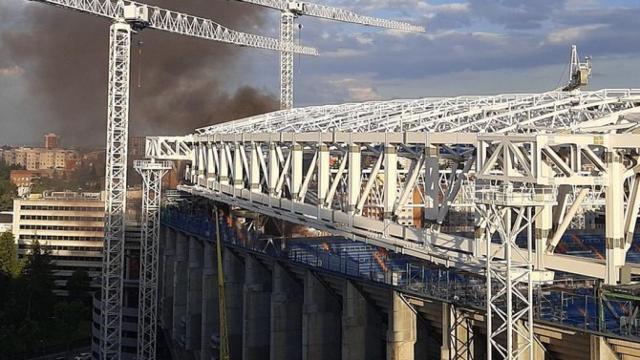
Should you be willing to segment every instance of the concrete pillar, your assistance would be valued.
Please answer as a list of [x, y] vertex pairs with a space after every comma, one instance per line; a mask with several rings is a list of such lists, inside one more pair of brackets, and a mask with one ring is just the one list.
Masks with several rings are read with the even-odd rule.
[[342, 327], [342, 359], [356, 360], [381, 359], [384, 357], [384, 346], [382, 330], [382, 322], [379, 313], [352, 282], [347, 280], [344, 287], [343, 296]]
[[291, 187], [292, 185], [291, 197], [293, 201], [297, 201], [303, 181], [303, 146], [298, 143], [294, 143], [292, 149], [291, 174]]
[[215, 246], [208, 242], [204, 242], [202, 283], [202, 309], [201, 313], [202, 317], [201, 328], [201, 345], [200, 360], [210, 360], [213, 354], [211, 346], [211, 338], [213, 334], [219, 335], [219, 321], [217, 269], [217, 258]]
[[411, 306], [404, 301], [400, 296], [400, 294], [394, 291], [392, 294], [391, 304], [391, 308], [389, 312], [387, 339], [387, 360], [395, 360], [414, 359], [414, 348], [417, 338], [417, 320], [416, 315]]
[[176, 232], [168, 227], [163, 240], [163, 263], [162, 272], [163, 282], [161, 302], [162, 314], [161, 324], [163, 329], [170, 331], [172, 330], [173, 316], [173, 285], [174, 263], [176, 239]]
[[308, 271], [305, 275], [304, 288], [304, 298], [302, 324], [302, 360], [335, 360], [341, 358], [341, 306], [340, 299], [333, 294], [312, 272]]
[[244, 188], [244, 178], [243, 174], [244, 170], [243, 164], [242, 153], [243, 149], [241, 149], [245, 144], [236, 141], [234, 148], [233, 157], [233, 165], [234, 169], [233, 173], [234, 177], [233, 182], [235, 190], [240, 190]]
[[475, 350], [474, 341], [473, 326], [471, 320], [459, 310], [447, 303], [442, 303], [442, 335], [441, 360], [458, 359], [475, 359], [474, 348]]
[[362, 188], [361, 179], [361, 152], [359, 144], [351, 144], [348, 148], [348, 176], [347, 203], [348, 207], [347, 211], [351, 214], [354, 214], [360, 193]]
[[243, 301], [244, 267], [242, 259], [229, 250], [224, 249], [223, 254], [223, 267], [225, 287], [225, 300], [227, 320], [228, 337], [231, 355], [231, 359], [242, 359], [243, 318]]
[[243, 299], [243, 360], [264, 359], [269, 352], [270, 338], [268, 335], [270, 330], [270, 312], [272, 279], [271, 272], [267, 269], [254, 256], [247, 256], [245, 259], [245, 277]]
[[384, 165], [384, 187], [383, 191], [384, 219], [391, 219], [393, 216], [393, 211], [397, 196], [397, 150], [395, 146], [385, 146]]
[[182, 333], [182, 320], [186, 314], [187, 288], [187, 257], [188, 241], [187, 237], [184, 233], [178, 232], [176, 238], [176, 249], [174, 261], [173, 284], [173, 303], [172, 326], [172, 339], [177, 340]]
[[219, 158], [218, 156], [219, 163], [219, 167], [218, 171], [219, 177], [219, 185], [229, 185], [229, 168], [228, 159], [226, 151], [228, 144], [222, 143], [219, 146]]
[[613, 351], [604, 337], [595, 335], [590, 335], [590, 355], [589, 360], [605, 360], [618, 359], [619, 357], [617, 353]]
[[[535, 341], [535, 333], [534, 335], [534, 340], [532, 344], [533, 350], [533, 355], [531, 356], [528, 350], [523, 353], [519, 356], [518, 360], [545, 360], [545, 351], [543, 347], [539, 343]], [[514, 332], [513, 341], [513, 350], [521, 348], [527, 344], [528, 342], [525, 337], [521, 336], [516, 332]], [[518, 326], [524, 334], [526, 326], [523, 321], [518, 322]]]
[[[549, 239], [553, 223], [553, 205], [544, 205], [535, 221], [535, 242], [534, 247], [536, 254], [536, 258], [534, 266], [534, 270], [544, 270], [545, 266], [544, 261], [545, 255], [549, 249]], [[541, 161], [541, 175], [545, 177], [553, 177], [553, 171], [550, 164]]]
[[611, 285], [617, 284], [620, 279], [620, 269], [625, 263], [625, 231], [624, 227], [625, 223], [624, 190], [624, 167], [622, 163], [622, 156], [618, 153], [613, 151], [606, 153], [608, 183], [606, 189], [605, 211], [606, 223], [605, 235], [606, 239], [606, 284]]
[[326, 200], [330, 185], [331, 181], [330, 162], [330, 154], [329, 147], [325, 144], [320, 144], [318, 148], [317, 190], [319, 207], [322, 207]]
[[438, 151], [440, 150], [436, 147], [427, 146], [425, 149], [425, 186], [425, 218], [434, 221], [438, 218], [439, 202], [439, 156]]
[[189, 237], [188, 268], [188, 281], [186, 331], [186, 349], [194, 351], [195, 358], [199, 357], [201, 338], [202, 286], [203, 248], [202, 243], [194, 237]]
[[274, 265], [273, 272], [271, 301], [270, 350], [270, 359], [300, 359], [302, 356], [302, 326], [303, 288], [283, 266], [276, 262]]
[[261, 181], [260, 174], [260, 158], [258, 152], [259, 151], [257, 143], [252, 142], [251, 147], [250, 162], [249, 167], [250, 165], [249, 181], [250, 179], [250, 188], [251, 192], [257, 192], [257, 193], [261, 192], [260, 179]]

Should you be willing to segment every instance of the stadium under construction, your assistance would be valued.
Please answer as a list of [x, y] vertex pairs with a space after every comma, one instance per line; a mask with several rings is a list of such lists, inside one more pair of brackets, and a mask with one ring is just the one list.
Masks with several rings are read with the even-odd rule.
[[[156, 359], [161, 337], [175, 359], [524, 359], [639, 359], [640, 240], [635, 231], [640, 207], [640, 89], [580, 90], [590, 75], [590, 62], [580, 63], [573, 48], [569, 83], [562, 89], [536, 94], [442, 97], [293, 108], [293, 54], [318, 55], [315, 49], [295, 44], [295, 18], [306, 16], [409, 32], [423, 32], [424, 28], [406, 23], [357, 15], [350, 11], [304, 2], [277, 0], [239, 0], [280, 11], [280, 39], [234, 31], [208, 19], [127, 0], [37, 0], [42, 3], [97, 16], [110, 21], [105, 194], [105, 235], [100, 296], [95, 298], [93, 356], [98, 359]], [[137, 298], [125, 273], [125, 247], [131, 36], [146, 29], [280, 53], [281, 111], [201, 128], [186, 136], [147, 137], [146, 160], [134, 164], [143, 179], [139, 290]], [[162, 197], [162, 176], [179, 162], [185, 182]]]
[[[631, 359], [640, 357], [637, 278], [640, 273], [640, 239], [635, 230], [640, 203], [638, 161], [640, 89], [611, 89], [596, 91], [552, 91], [547, 93], [386, 101], [300, 108], [280, 111], [203, 128], [183, 137], [147, 137], [148, 163], [168, 167], [167, 160], [186, 161], [185, 180], [159, 213], [161, 324], [177, 355], [208, 359], [227, 341], [232, 359], [318, 359], [481, 359], [486, 358], [535, 359]], [[216, 271], [224, 271], [225, 310], [218, 312]], [[216, 266], [215, 246], [218, 241], [224, 248], [221, 267]], [[218, 314], [225, 313], [227, 329], [220, 330]]]

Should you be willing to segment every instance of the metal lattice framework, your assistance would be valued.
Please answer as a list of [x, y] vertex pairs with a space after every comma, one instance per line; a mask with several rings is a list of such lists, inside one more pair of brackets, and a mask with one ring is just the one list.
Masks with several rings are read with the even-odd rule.
[[129, 103], [130, 52], [131, 32], [131, 26], [124, 22], [114, 22], [110, 28], [108, 109], [105, 185], [106, 194], [105, 207], [105, 232], [101, 289], [102, 295], [102, 340], [100, 345], [101, 359], [119, 358], [120, 353], [122, 310], [123, 262], [125, 234], [127, 159]]
[[[281, 52], [281, 69], [280, 73], [281, 93], [281, 109], [289, 109], [293, 107], [293, 100], [294, 96], [293, 91], [294, 82], [293, 77], [293, 69], [294, 61], [292, 52], [287, 49]], [[294, 15], [290, 12], [281, 12], [280, 37], [282, 44], [289, 45], [294, 44]]]
[[[532, 281], [551, 279], [553, 270], [600, 278], [611, 284], [619, 283], [640, 205], [640, 158], [638, 154], [640, 89], [483, 96], [398, 100], [311, 107], [271, 113], [203, 128], [186, 137], [148, 138], [147, 157], [192, 161], [186, 177], [194, 185], [182, 186], [182, 190], [198, 195], [439, 263], [475, 271], [483, 268], [487, 276], [487, 345], [508, 360], [533, 353], [532, 312]], [[591, 206], [605, 206], [607, 251], [606, 261], [555, 254], [555, 246], [584, 201]], [[474, 238], [442, 233], [441, 226], [451, 210], [458, 206], [476, 209]], [[470, 334], [454, 333], [459, 327], [452, 326], [451, 341], [463, 348]], [[526, 230], [528, 242], [524, 250], [515, 243], [517, 235]], [[469, 356], [455, 345], [452, 358]], [[626, 263], [632, 274], [640, 274], [640, 266]], [[424, 225], [412, 223], [417, 208]], [[500, 241], [490, 241], [496, 233]]]
[[141, 176], [143, 181], [142, 202], [140, 265], [139, 292], [138, 323], [137, 359], [142, 360], [156, 360], [156, 337], [158, 298], [158, 271], [161, 192], [162, 178], [172, 167], [171, 162], [139, 161], [134, 161], [134, 167]]
[[133, 5], [136, 9], [148, 9], [148, 21], [143, 25], [150, 28], [203, 39], [250, 47], [279, 51], [285, 50], [306, 55], [318, 55], [317, 50], [309, 47], [300, 46], [296, 44], [288, 44], [284, 45], [276, 39], [232, 30], [208, 19], [127, 0], [35, 0], [47, 4], [59, 6], [111, 19], [125, 18], [125, 7]]
[[583, 130], [590, 124], [595, 127], [617, 122], [619, 117], [637, 110], [640, 99], [640, 89], [607, 89], [596, 91], [567, 93], [558, 90], [539, 94], [512, 94], [492, 96], [466, 96], [447, 98], [430, 98], [411, 100], [398, 100], [308, 107], [270, 113], [198, 129], [199, 134], [258, 132], [350, 131], [354, 132], [375, 131], [398, 132], [410, 131], [449, 132], [523, 132], [558, 129], [575, 130], [579, 127]]
[[[477, 210], [490, 226], [485, 227], [486, 235], [485, 239], [491, 239], [494, 230], [499, 236], [498, 246], [492, 246], [492, 241], [486, 241], [486, 265], [487, 299], [486, 304], [487, 348], [494, 350], [500, 354], [500, 358], [508, 360], [526, 358], [532, 360], [534, 353], [533, 314], [533, 234], [534, 220], [543, 206], [552, 205], [555, 200], [553, 189], [526, 187], [514, 188], [513, 183], [508, 182], [493, 186], [488, 186], [478, 190], [476, 205]], [[516, 244], [516, 237], [524, 232], [527, 240], [525, 249]], [[492, 350], [487, 352], [487, 359], [492, 359]]]

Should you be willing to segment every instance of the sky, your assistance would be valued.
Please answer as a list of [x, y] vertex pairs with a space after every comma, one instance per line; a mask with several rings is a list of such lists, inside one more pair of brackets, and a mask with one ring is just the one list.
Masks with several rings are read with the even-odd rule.
[[[592, 56], [593, 74], [589, 88], [640, 88], [640, 0], [453, 0], [324, 0], [317, 3], [347, 8], [362, 14], [408, 21], [426, 27], [426, 33], [411, 34], [303, 17], [296, 19], [302, 25], [296, 36], [301, 44], [316, 47], [320, 53], [319, 57], [295, 56], [295, 106], [385, 99], [474, 94], [540, 92], [557, 88], [566, 80], [570, 46], [576, 43], [581, 57]], [[148, 125], [135, 128], [139, 135], [186, 133], [196, 125], [218, 121], [214, 109], [205, 109], [214, 115], [193, 114], [204, 119], [192, 123], [186, 120], [161, 119], [154, 123], [143, 119], [153, 104], [160, 104], [167, 87], [182, 94], [177, 99], [200, 97], [205, 99], [216, 97], [218, 106], [239, 97], [239, 90], [249, 88], [264, 100], [253, 110], [262, 111], [276, 105], [279, 92], [279, 55], [268, 51], [249, 49], [236, 50], [226, 46], [229, 56], [214, 53], [198, 63], [184, 57], [185, 64], [174, 60], [162, 71], [174, 73], [175, 88], [166, 82], [156, 89], [151, 86], [134, 100], [146, 106], [147, 111], [138, 111], [132, 120]], [[70, 77], [83, 77], [65, 66], [67, 57], [77, 57], [89, 61], [101, 55], [99, 48], [89, 59], [81, 43], [59, 50], [69, 52], [63, 57], [51, 56], [50, 52], [34, 50], [26, 56], [17, 56], [0, 41], [0, 143], [27, 143], [39, 140], [43, 132], [62, 130], [60, 116], [70, 116], [51, 105], [74, 95], [61, 84], [61, 91], [36, 92], [38, 68], [44, 58], [48, 67], [57, 66]], [[225, 13], [226, 0], [205, 0], [214, 3], [216, 11], [206, 11], [202, 14], [239, 30], [277, 37], [279, 13], [270, 9], [255, 10], [253, 5], [244, 4], [234, 5], [232, 13]], [[22, 20], [35, 6], [39, 7], [31, 22], [51, 12], [73, 19], [86, 15], [66, 15], [65, 11], [20, 0], [7, 0], [0, 7], [0, 39], [24, 26]], [[96, 105], [83, 110], [88, 122], [97, 129], [104, 128], [106, 82], [103, 91], [83, 91], [82, 96]], [[194, 86], [182, 76], [187, 65], [191, 74], [215, 74], [215, 89], [205, 86]], [[161, 35], [150, 35], [146, 29], [139, 35], [149, 47], [164, 47]], [[86, 39], [88, 31], [70, 26], [65, 38], [67, 42], [76, 36]], [[106, 66], [96, 64], [91, 69], [100, 76], [85, 79], [101, 84], [102, 74], [106, 77]], [[192, 115], [186, 106], [177, 118], [182, 119]], [[196, 49], [214, 46], [209, 41], [195, 44]], [[95, 35], [97, 41], [105, 42], [104, 31]], [[143, 80], [151, 77], [142, 65]], [[152, 68], [154, 59], [143, 60]], [[251, 12], [251, 16], [238, 18], [244, 12]], [[21, 31], [35, 31], [36, 27], [27, 27]], [[229, 116], [239, 113], [234, 107]], [[201, 0], [186, 0], [182, 3], [196, 2]], [[82, 143], [81, 138], [68, 141]], [[47, 33], [38, 34], [47, 40]], [[104, 22], [94, 26], [109, 26]], [[162, 118], [162, 112], [152, 117]]]

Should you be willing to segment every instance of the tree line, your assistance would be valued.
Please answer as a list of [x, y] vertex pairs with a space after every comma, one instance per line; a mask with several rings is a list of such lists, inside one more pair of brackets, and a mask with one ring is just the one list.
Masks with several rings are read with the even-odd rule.
[[90, 339], [91, 325], [91, 304], [90, 279], [87, 273], [81, 270], [75, 271], [67, 282], [68, 298], [57, 297], [54, 292], [55, 287], [51, 252], [35, 240], [29, 254], [22, 258], [18, 258], [17, 247], [13, 236], [10, 232], [0, 233], [0, 359], [24, 359], [49, 352], [54, 348], [58, 351], [68, 349], [79, 341]]

